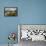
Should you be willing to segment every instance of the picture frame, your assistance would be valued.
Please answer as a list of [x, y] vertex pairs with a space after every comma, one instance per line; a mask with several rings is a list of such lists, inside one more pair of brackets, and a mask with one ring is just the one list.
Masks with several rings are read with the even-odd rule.
[[4, 7], [4, 16], [11, 16], [9, 17], [14, 16], [18, 16], [18, 8], [16, 7]]
[[[46, 41], [46, 24], [20, 24], [18, 25], [18, 38], [20, 39], [18, 40], [20, 42], [21, 40], [26, 40], [27, 41], [27, 40], [31, 40], [31, 41]], [[24, 34], [25, 31], [27, 32], [26, 35]], [[26, 39], [25, 36], [28, 36]], [[27, 30], [28, 30], [28, 33]], [[24, 34], [24, 35], [23, 34]], [[29, 35], [30, 34], [30, 35]], [[38, 35], [39, 35], [39, 36]]]

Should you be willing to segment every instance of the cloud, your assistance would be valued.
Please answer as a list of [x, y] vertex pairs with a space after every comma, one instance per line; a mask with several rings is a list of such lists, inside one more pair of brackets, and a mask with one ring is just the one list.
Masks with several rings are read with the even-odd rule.
[[17, 9], [15, 8], [6, 8], [5, 11], [9, 10], [10, 11], [15, 11]]

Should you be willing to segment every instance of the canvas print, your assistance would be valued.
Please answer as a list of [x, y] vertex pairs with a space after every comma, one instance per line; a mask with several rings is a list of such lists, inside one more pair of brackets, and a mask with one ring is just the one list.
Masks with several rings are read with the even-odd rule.
[[5, 7], [4, 10], [4, 16], [17, 16], [18, 12], [17, 11], [17, 7]]

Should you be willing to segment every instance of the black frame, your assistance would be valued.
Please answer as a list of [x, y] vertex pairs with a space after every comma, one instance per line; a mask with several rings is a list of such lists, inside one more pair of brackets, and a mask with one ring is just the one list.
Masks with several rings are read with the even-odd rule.
[[[16, 15], [15, 16], [18, 16], [18, 7], [4, 7], [4, 16], [6, 16], [5, 13], [5, 8], [16, 8]], [[12, 16], [10, 16], [6, 15], [9, 17], [10, 17]], [[14, 17], [13, 15], [12, 18], [13, 17]]]

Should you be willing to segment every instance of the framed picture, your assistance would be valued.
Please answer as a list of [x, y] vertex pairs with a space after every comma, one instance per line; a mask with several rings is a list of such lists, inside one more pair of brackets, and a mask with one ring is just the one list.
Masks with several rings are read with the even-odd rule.
[[35, 41], [46, 41], [46, 24], [19, 24], [18, 27], [18, 34], [19, 42], [23, 40], [27, 40], [26, 41], [28, 40]]
[[5, 7], [4, 10], [4, 16], [18, 16], [18, 8], [16, 7]]

